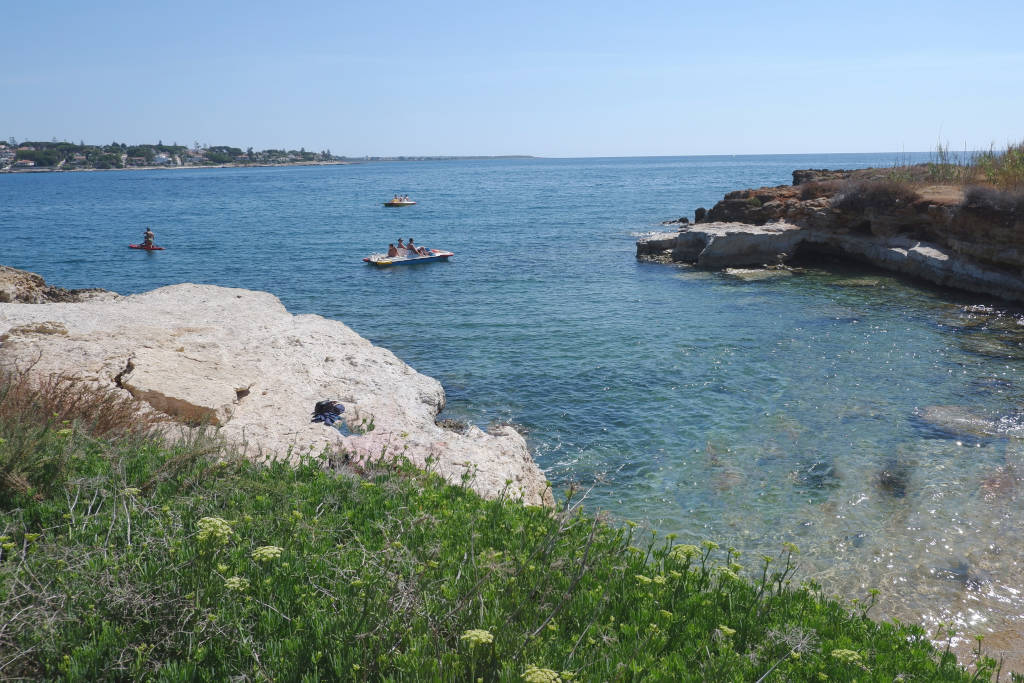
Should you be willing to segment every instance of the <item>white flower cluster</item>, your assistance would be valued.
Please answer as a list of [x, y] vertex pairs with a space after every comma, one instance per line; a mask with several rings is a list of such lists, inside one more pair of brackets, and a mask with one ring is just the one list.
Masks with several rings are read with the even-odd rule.
[[460, 636], [460, 640], [467, 643], [470, 647], [492, 643], [494, 638], [492, 633], [484, 629], [469, 629]]
[[680, 563], [684, 563], [688, 560], [701, 555], [700, 549], [693, 545], [683, 544], [673, 546], [669, 553], [669, 558]]
[[250, 585], [250, 581], [242, 577], [233, 576], [225, 580], [225, 586], [228, 590], [242, 592], [248, 589]]
[[228, 521], [218, 517], [203, 517], [198, 522], [199, 532], [198, 537], [200, 541], [207, 541], [209, 540], [222, 545], [226, 544], [232, 534], [232, 530]]
[[563, 679], [559, 675], [559, 673], [553, 670], [533, 666], [529, 666], [522, 674], [522, 680], [528, 683], [562, 683]]
[[257, 561], [266, 562], [279, 558], [283, 552], [282, 548], [275, 546], [263, 546], [255, 549], [251, 554], [252, 558]]

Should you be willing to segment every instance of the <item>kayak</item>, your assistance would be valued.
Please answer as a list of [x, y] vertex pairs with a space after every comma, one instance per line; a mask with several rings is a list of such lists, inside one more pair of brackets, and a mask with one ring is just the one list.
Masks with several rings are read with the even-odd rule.
[[407, 257], [389, 257], [384, 254], [373, 254], [362, 259], [365, 262], [375, 266], [407, 265], [418, 264], [440, 261], [447, 261], [450, 256], [454, 255], [453, 252], [434, 249], [430, 249], [430, 254], [425, 256]]
[[129, 248], [134, 249], [146, 250], [149, 251], [163, 250], [166, 248], [159, 246], [149, 246], [138, 244], [128, 244]]

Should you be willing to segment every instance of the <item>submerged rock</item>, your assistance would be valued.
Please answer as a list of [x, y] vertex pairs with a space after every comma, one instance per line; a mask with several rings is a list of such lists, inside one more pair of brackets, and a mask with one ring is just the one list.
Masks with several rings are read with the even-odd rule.
[[802, 468], [794, 473], [794, 478], [797, 483], [807, 488], [811, 488], [815, 489], [838, 486], [838, 476], [834, 464], [829, 461], [815, 461]]
[[845, 279], [837, 280], [830, 283], [834, 286], [841, 287], [870, 288], [878, 287], [880, 284], [880, 280], [871, 278], [847, 278]]
[[987, 572], [971, 565], [966, 559], [960, 559], [943, 566], [935, 567], [930, 570], [932, 574], [938, 578], [958, 583], [968, 590], [978, 590], [992, 581], [991, 575]]
[[957, 342], [962, 349], [969, 352], [994, 358], [1003, 358], [1019, 360], [1024, 359], [1024, 344], [1015, 339], [1007, 339], [996, 336], [988, 332], [981, 332], [972, 334], [965, 334], [958, 337]]
[[910, 469], [904, 464], [894, 458], [884, 466], [878, 473], [877, 482], [879, 489], [896, 498], [901, 498], [905, 497], [910, 477]]
[[[457, 432], [434, 423], [446, 400], [440, 383], [415, 371], [386, 349], [374, 346], [342, 323], [315, 315], [291, 315], [273, 294], [184, 283], [128, 297], [38, 306], [7, 303], [0, 305], [0, 365], [31, 366], [34, 373], [69, 373], [101, 386], [115, 388], [149, 404], [154, 409], [187, 424], [207, 423], [219, 426], [221, 434], [254, 458], [296, 458], [299, 454], [342, 453], [351, 461], [366, 462], [389, 456], [402, 456], [457, 483], [469, 474], [469, 485], [484, 496], [497, 496], [504, 490], [530, 504], [552, 503], [551, 494], [521, 435], [510, 427], [495, 428], [489, 435], [473, 425]], [[333, 398], [344, 406], [343, 420], [349, 434], [309, 420], [312, 409], [323, 398]]]
[[916, 414], [921, 420], [948, 433], [955, 435], [969, 435], [985, 437], [997, 436], [998, 432], [992, 420], [977, 414], [962, 406], [951, 406], [933, 405], [919, 409]]
[[742, 280], [751, 281], [755, 281], [790, 277], [794, 274], [791, 270], [784, 268], [763, 268], [755, 269], [727, 268], [724, 272], [728, 275]]

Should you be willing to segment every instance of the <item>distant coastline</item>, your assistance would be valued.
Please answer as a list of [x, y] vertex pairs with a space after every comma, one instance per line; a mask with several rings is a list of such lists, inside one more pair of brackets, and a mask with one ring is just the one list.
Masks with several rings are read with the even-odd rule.
[[188, 170], [257, 167], [263, 168], [270, 167], [305, 166], [348, 165], [360, 163], [356, 161], [302, 161], [300, 162], [276, 163], [230, 163], [202, 165], [160, 166], [155, 165], [145, 166], [133, 166], [109, 168], [58, 168], [54, 167], [24, 168], [15, 169], [11, 168], [0, 169], [0, 174], [64, 173], [71, 172], [146, 171]]
[[305, 166], [351, 165], [367, 163], [438, 161], [489, 160], [522, 159], [534, 159], [539, 158], [531, 155], [500, 155], [498, 156], [448, 156], [426, 157], [371, 157], [363, 159], [344, 158], [335, 160], [282, 162], [278, 163], [267, 162], [206, 164], [172, 165], [148, 165], [102, 168], [27, 167], [23, 168], [0, 167], [0, 174], [60, 173], [69, 172], [141, 171], [232, 168], [259, 168]]
[[63, 141], [24, 141], [19, 143], [14, 137], [0, 141], [0, 173], [19, 173], [92, 170], [145, 170], [163, 168], [221, 168], [320, 165], [341, 165], [371, 162], [402, 161], [480, 160], [491, 159], [532, 158], [526, 155], [480, 156], [373, 156], [352, 157], [335, 155], [328, 149], [319, 151], [275, 149], [255, 150], [223, 145], [201, 145], [197, 140], [192, 147], [175, 143], [167, 146], [162, 142], [133, 145], [115, 142], [105, 145], [96, 145]]

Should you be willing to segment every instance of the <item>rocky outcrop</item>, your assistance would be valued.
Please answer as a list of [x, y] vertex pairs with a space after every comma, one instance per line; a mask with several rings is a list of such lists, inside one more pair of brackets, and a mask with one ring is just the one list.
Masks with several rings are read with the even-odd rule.
[[[181, 423], [216, 425], [224, 437], [255, 459], [331, 455], [360, 462], [399, 455], [456, 483], [463, 481], [484, 496], [495, 497], [503, 492], [533, 505], [553, 502], [542, 472], [532, 460], [523, 437], [509, 426], [486, 433], [474, 426], [460, 433], [438, 426], [434, 421], [446, 403], [441, 383], [414, 370], [389, 351], [373, 345], [341, 323], [315, 315], [291, 315], [275, 296], [262, 292], [185, 284], [137, 295], [79, 302], [40, 305], [0, 303], [0, 364], [31, 368], [34, 373], [68, 373], [131, 395]], [[331, 398], [344, 405], [345, 432], [309, 421], [316, 401]]]
[[701, 267], [715, 269], [738, 266], [747, 266], [779, 263], [786, 260], [805, 236], [802, 230], [792, 225], [779, 223], [763, 226], [753, 226], [737, 223], [701, 224], [700, 228], [678, 233], [671, 248], [673, 261], [691, 262]]
[[7, 303], [11, 302], [28, 303], [70, 302], [114, 298], [117, 294], [106, 290], [98, 289], [78, 289], [70, 290], [47, 285], [42, 277], [34, 273], [0, 265], [0, 303]]
[[937, 285], [1024, 302], [1024, 275], [1001, 268], [992, 268], [934, 244], [899, 235], [886, 237], [834, 232], [813, 228], [805, 228], [782, 221], [763, 225], [736, 223], [704, 223], [684, 232], [655, 234], [637, 243], [637, 256], [669, 252], [672, 261], [691, 263], [703, 268], [713, 269], [786, 264], [817, 256], [839, 256], [931, 282]]
[[[672, 259], [712, 269], [793, 262], [824, 255], [855, 260], [945, 286], [1024, 302], [1024, 197], [976, 188], [966, 189], [960, 186], [897, 182], [886, 176], [892, 169], [866, 169], [855, 171], [794, 170], [794, 185], [735, 191], [728, 194], [692, 226], [682, 226], [679, 233], [656, 234], [637, 242], [637, 255], [670, 254]], [[912, 169], [909, 173], [925, 174], [925, 169]]]
[[805, 169], [803, 170], [794, 170], [792, 174], [794, 186], [812, 182], [822, 182], [848, 179], [854, 171], [842, 170], [816, 169]]

